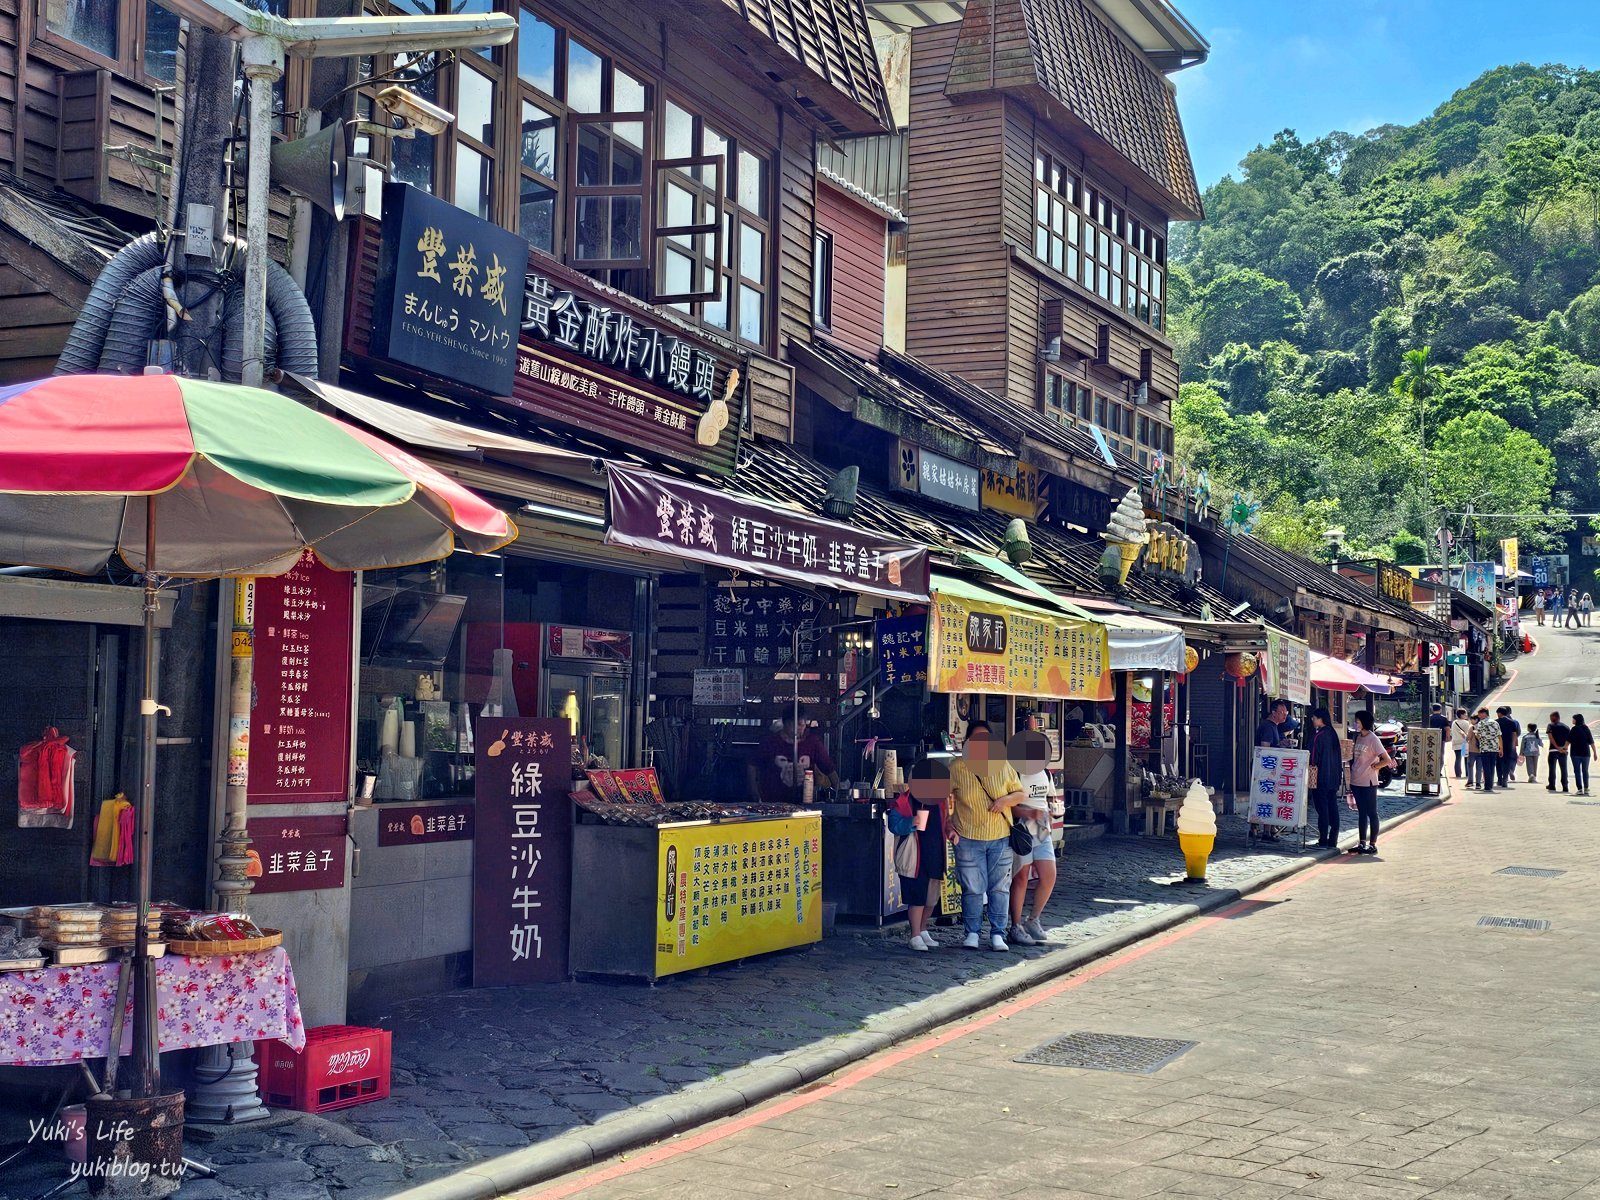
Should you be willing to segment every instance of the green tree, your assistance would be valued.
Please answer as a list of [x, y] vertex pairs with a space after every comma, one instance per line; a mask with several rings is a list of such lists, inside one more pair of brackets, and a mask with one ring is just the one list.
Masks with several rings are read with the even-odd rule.
[[1226, 271], [1195, 293], [1193, 305], [1194, 351], [1202, 361], [1208, 361], [1229, 343], [1256, 345], [1269, 341], [1290, 339], [1297, 334], [1304, 316], [1304, 305], [1288, 284], [1253, 268], [1234, 268]]
[[[1500, 416], [1482, 411], [1451, 419], [1441, 428], [1433, 459], [1433, 487], [1438, 500], [1450, 514], [1468, 512], [1549, 518], [1551, 526], [1563, 522], [1564, 514], [1552, 511], [1552, 495], [1556, 474], [1553, 454], [1532, 436], [1513, 427]], [[1477, 522], [1485, 537], [1499, 538], [1521, 533], [1538, 526], [1504, 516], [1487, 516]]]

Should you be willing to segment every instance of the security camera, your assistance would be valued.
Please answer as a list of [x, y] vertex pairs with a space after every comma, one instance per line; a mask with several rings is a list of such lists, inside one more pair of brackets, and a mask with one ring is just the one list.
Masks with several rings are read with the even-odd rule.
[[399, 85], [391, 85], [377, 92], [376, 99], [379, 105], [395, 117], [424, 134], [439, 135], [454, 121], [454, 115], [447, 110], [427, 101]]

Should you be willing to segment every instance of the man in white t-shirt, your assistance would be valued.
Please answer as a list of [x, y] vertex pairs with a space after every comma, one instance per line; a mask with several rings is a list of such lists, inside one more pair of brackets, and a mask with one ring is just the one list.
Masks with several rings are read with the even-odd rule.
[[[1013, 877], [1010, 896], [1010, 928], [1006, 939], [1009, 944], [1032, 945], [1047, 940], [1041, 919], [1056, 882], [1057, 873], [1050, 815], [1050, 798], [1053, 790], [1046, 768], [1050, 754], [1050, 743], [1045, 734], [1037, 731], [1025, 731], [1014, 736], [1007, 750], [1020, 779], [1027, 799], [1013, 808], [1013, 815], [1027, 826], [1034, 838], [1033, 849], [1030, 855], [1013, 855]], [[1030, 877], [1035, 881], [1032, 916], [1024, 920]]]

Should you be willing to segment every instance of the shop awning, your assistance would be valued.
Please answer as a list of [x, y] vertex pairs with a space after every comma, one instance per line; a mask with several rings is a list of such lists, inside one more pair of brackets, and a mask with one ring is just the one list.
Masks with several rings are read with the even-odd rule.
[[536, 468], [559, 471], [580, 468], [589, 471], [593, 456], [521, 438], [457, 423], [306, 376], [285, 371], [285, 377], [300, 392], [379, 432], [413, 447], [473, 456], [494, 455]]
[[1068, 616], [1057, 609], [1035, 604], [955, 576], [935, 572], [931, 580], [932, 598], [929, 620], [929, 685], [933, 691], [949, 693], [971, 692], [1104, 701], [1113, 697], [1107, 626], [1099, 620]]
[[1377, 695], [1388, 695], [1395, 689], [1388, 679], [1374, 674], [1354, 664], [1327, 655], [1320, 652], [1311, 651], [1310, 681], [1312, 686], [1325, 690], [1351, 693], [1362, 690]]
[[920, 603], [929, 600], [929, 554], [926, 547], [766, 502], [745, 494], [691, 483], [681, 479], [612, 462], [608, 470], [609, 503], [606, 542], [785, 581]]

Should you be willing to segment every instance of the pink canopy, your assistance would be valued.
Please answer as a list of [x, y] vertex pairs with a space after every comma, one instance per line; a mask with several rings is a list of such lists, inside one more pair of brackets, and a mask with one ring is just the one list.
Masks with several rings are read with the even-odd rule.
[[1356, 665], [1316, 651], [1311, 651], [1310, 681], [1313, 687], [1325, 690], [1353, 693], [1362, 690], [1377, 695], [1388, 695], [1394, 690], [1393, 684], [1386, 678], [1372, 673]]

